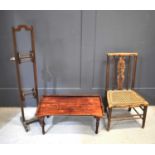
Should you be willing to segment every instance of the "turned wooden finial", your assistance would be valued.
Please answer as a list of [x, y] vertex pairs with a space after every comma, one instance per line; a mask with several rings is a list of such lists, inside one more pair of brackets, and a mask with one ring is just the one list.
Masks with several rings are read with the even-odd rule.
[[119, 59], [117, 66], [117, 85], [118, 89], [123, 89], [123, 85], [125, 77], [124, 72], [125, 74], [125, 60], [123, 56], [122, 55]]

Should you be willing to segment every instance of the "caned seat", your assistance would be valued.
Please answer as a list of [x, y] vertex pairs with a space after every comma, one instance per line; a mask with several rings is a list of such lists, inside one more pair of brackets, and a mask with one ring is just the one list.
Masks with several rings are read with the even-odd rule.
[[[135, 83], [136, 68], [137, 62], [138, 53], [134, 52], [123, 52], [121, 53], [111, 52], [107, 54], [106, 77], [106, 87], [105, 91], [107, 104], [106, 105], [107, 115], [108, 121], [107, 130], [111, 129], [110, 128], [111, 120], [130, 119], [142, 119], [142, 128], [144, 128], [145, 124], [146, 116], [147, 112], [147, 108], [149, 104], [139, 93], [135, 91], [134, 87]], [[114, 109], [119, 108], [119, 109], [124, 108], [122, 109], [127, 108], [129, 112], [130, 112], [132, 108], [136, 113], [137, 114], [134, 114], [130, 113], [127, 117], [127, 115], [125, 116], [121, 114], [121, 118], [119, 114], [119, 116], [112, 116], [112, 109], [116, 108]], [[140, 113], [138, 109], [136, 108], [140, 108], [142, 112]]]
[[141, 96], [136, 92], [133, 90], [111, 90], [107, 91], [107, 97], [109, 108], [114, 107], [119, 107], [117, 108], [124, 107], [129, 107], [131, 108], [141, 106], [148, 106], [148, 102]]

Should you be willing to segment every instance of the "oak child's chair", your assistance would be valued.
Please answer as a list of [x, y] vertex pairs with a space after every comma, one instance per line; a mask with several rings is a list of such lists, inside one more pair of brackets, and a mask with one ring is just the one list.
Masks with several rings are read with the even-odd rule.
[[[136, 72], [136, 68], [138, 53], [107, 53], [106, 77], [106, 90], [105, 95], [106, 93], [107, 107], [106, 106], [108, 122], [107, 129], [109, 132], [111, 121], [111, 120], [115, 120], [138, 119], [142, 119], [142, 128], [144, 128], [145, 124], [148, 102], [134, 90], [135, 78]], [[130, 112], [132, 108], [135, 112], [135, 114], [131, 114], [126, 116], [122, 115], [116, 116], [112, 116], [112, 109], [114, 108], [121, 109], [127, 108]], [[139, 110], [137, 109], [139, 106]], [[138, 111], [141, 110], [142, 112]]]

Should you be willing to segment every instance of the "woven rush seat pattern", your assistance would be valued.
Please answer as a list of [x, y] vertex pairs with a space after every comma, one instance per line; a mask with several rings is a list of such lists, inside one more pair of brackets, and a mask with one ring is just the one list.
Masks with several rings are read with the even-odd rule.
[[109, 107], [127, 107], [127, 106], [132, 108], [133, 107], [144, 106], [148, 106], [148, 102], [146, 100], [133, 90], [111, 90], [107, 91], [107, 97], [109, 105]]

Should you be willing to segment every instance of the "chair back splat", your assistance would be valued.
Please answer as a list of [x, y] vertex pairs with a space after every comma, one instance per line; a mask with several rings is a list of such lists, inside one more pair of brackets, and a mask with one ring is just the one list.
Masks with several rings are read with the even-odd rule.
[[[136, 69], [137, 59], [138, 53], [107, 53], [107, 58], [106, 75], [106, 91], [110, 89], [114, 90], [115, 89], [121, 90], [124, 89], [134, 89], [135, 79], [136, 73]], [[112, 81], [111, 83], [109, 82]]]

